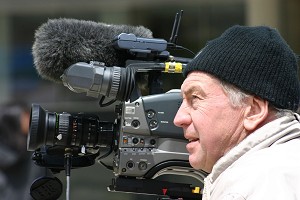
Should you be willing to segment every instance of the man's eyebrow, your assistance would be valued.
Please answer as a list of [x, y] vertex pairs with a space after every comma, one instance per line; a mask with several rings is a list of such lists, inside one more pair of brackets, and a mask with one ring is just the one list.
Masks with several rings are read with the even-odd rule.
[[190, 95], [196, 91], [196, 92], [204, 95], [205, 94], [201, 86], [197, 85], [191, 85], [193, 86], [188, 86], [186, 89], [182, 91], [183, 95]]

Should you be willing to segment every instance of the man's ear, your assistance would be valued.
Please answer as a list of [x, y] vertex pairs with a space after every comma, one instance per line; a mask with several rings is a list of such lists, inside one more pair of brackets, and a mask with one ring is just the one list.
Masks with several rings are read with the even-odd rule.
[[269, 112], [269, 102], [260, 98], [256, 97], [251, 97], [253, 98], [249, 98], [248, 106], [246, 108], [245, 112], [244, 125], [245, 129], [251, 132], [264, 125], [266, 119], [267, 119]]

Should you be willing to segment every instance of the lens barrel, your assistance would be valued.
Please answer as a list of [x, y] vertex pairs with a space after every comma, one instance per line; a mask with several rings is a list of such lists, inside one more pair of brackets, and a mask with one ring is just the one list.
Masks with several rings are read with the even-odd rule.
[[97, 115], [78, 114], [74, 115], [65, 112], [63, 113], [58, 113], [45, 111], [43, 108], [36, 104], [33, 104], [31, 109], [30, 126], [27, 143], [27, 147], [29, 151], [33, 151], [44, 145], [54, 146], [55, 145], [69, 147], [80, 147], [82, 146], [94, 148], [95, 147], [110, 147], [113, 139], [114, 131], [114, 124], [111, 122], [106, 122], [100, 121]]
[[92, 61], [90, 64], [82, 62], [75, 63], [65, 70], [63, 75], [61, 76], [63, 84], [67, 87], [72, 91], [77, 93], [81, 93], [86, 92], [88, 96], [98, 98], [103, 95], [103, 96], [122, 101], [127, 101], [130, 97], [132, 91], [134, 87], [134, 83], [135, 70], [129, 67], [127, 68], [123, 68], [115, 66], [111, 67], [107, 67], [101, 62]]

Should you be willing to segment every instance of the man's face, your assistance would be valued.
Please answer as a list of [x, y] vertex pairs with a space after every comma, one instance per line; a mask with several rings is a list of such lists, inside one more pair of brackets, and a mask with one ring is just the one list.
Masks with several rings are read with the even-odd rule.
[[217, 79], [203, 72], [196, 71], [190, 73], [183, 83], [181, 89], [183, 100], [182, 104], [177, 113], [174, 120], [175, 125], [183, 128], [185, 137], [189, 142], [186, 147], [189, 153], [189, 161], [192, 167], [196, 169], [201, 169], [207, 172], [211, 172], [212, 167], [217, 161], [221, 157], [244, 138], [245, 138], [245, 130], [243, 124], [244, 108], [232, 106], [227, 95]]

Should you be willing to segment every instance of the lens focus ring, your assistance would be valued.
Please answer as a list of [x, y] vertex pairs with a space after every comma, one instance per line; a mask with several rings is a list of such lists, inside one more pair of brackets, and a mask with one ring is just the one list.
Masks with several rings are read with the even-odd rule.
[[113, 67], [112, 78], [112, 83], [111, 88], [109, 93], [109, 97], [111, 97], [115, 98], [117, 95], [119, 88], [120, 81], [121, 75], [121, 68], [119, 67]]

